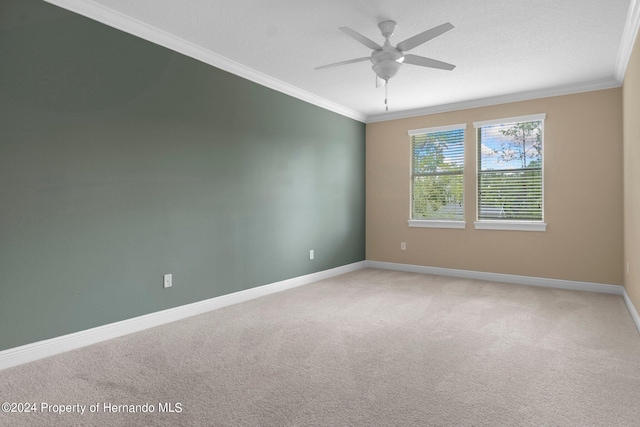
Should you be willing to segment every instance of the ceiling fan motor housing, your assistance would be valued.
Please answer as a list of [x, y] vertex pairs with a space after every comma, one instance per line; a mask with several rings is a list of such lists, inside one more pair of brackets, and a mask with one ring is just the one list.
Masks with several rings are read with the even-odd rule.
[[386, 81], [395, 76], [401, 67], [404, 56], [401, 51], [391, 46], [388, 36], [381, 51], [380, 50], [372, 51], [371, 60], [373, 64], [372, 68], [378, 77]]

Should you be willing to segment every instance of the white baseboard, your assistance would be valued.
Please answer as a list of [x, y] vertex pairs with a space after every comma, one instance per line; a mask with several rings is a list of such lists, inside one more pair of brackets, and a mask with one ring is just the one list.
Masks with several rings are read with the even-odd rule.
[[619, 295], [623, 295], [624, 288], [619, 285], [604, 284], [596, 283], [534, 277], [495, 273], [424, 266], [373, 261], [366, 261], [366, 267], [419, 273], [490, 281], [544, 287], [572, 290], [587, 291]]
[[628, 309], [633, 320], [639, 332], [640, 332], [640, 317], [637, 311], [625, 289], [624, 292], [623, 296]]
[[296, 287], [361, 269], [365, 267], [365, 260], [343, 266], [249, 289], [145, 315], [57, 337], [5, 350], [0, 352], [0, 370], [39, 359], [100, 342], [189, 317]]
[[638, 330], [640, 333], [640, 317], [626, 291], [624, 287], [620, 285], [604, 284], [588, 282], [575, 281], [524, 276], [454, 269], [385, 262], [367, 260], [364, 265], [368, 268], [374, 268], [437, 275], [490, 281], [535, 286], [572, 290], [593, 292], [611, 294], [623, 296], [624, 300]]
[[14, 348], [0, 351], [0, 370], [128, 334], [175, 321], [303, 285], [361, 269], [365, 267], [437, 275], [537, 286], [612, 294], [623, 296], [624, 301], [640, 333], [640, 317], [623, 286], [605, 284], [492, 273], [373, 261], [362, 261], [351, 264], [241, 291], [141, 316]]

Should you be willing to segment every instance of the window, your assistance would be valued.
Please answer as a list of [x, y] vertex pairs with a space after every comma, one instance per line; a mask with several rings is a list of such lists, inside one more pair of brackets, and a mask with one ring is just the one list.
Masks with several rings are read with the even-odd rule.
[[411, 148], [411, 214], [408, 226], [418, 227], [464, 228], [464, 132], [466, 124], [414, 130], [409, 131]]
[[535, 231], [544, 231], [547, 227], [544, 223], [543, 200], [543, 135], [545, 114], [534, 115], [473, 123], [477, 133], [477, 220], [474, 227], [481, 229], [497, 229]]

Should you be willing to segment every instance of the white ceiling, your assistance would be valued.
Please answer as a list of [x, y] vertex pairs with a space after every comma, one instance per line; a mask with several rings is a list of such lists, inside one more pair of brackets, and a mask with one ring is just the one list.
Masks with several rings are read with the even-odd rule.
[[[204, 61], [257, 82], [353, 118], [367, 122], [518, 100], [620, 86], [639, 23], [639, 0], [474, 0], [436, 1], [413, 0], [135, 0], [46, 0], [58, 5]], [[455, 71], [445, 71], [405, 65], [389, 84], [389, 114], [384, 110], [384, 89], [375, 87], [375, 76], [368, 61], [317, 71], [313, 67], [370, 55], [371, 51], [337, 29], [345, 25], [381, 44], [384, 40], [376, 26], [381, 20], [395, 20], [399, 24], [391, 41], [395, 44], [425, 30], [450, 21], [456, 28], [414, 49], [411, 53], [455, 64]]]

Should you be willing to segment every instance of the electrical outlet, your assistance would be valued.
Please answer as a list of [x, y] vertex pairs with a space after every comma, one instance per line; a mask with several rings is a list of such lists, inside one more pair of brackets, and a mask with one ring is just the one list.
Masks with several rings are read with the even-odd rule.
[[163, 287], [166, 288], [172, 287], [172, 274], [164, 274], [163, 277]]
[[400, 248], [402, 251], [406, 250], [406, 242], [401, 242]]
[[312, 260], [314, 259], [314, 250], [310, 250], [309, 255], [309, 259]]

